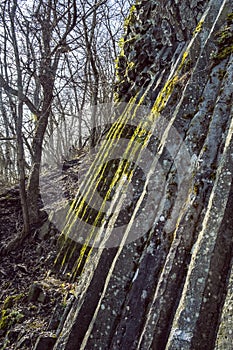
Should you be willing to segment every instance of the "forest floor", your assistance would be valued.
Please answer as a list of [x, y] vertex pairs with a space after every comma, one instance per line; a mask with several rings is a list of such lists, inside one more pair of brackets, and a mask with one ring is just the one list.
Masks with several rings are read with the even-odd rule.
[[[8, 255], [0, 256], [0, 279], [1, 283], [0, 296], [0, 349], [14, 350], [19, 349], [34, 349], [36, 340], [40, 335], [56, 338], [56, 333], [60, 323], [69, 299], [73, 297], [74, 284], [70, 282], [68, 273], [63, 273], [54, 267], [54, 261], [59, 251], [57, 240], [59, 236], [59, 232], [53, 224], [48, 221], [41, 222], [41, 226], [33, 230], [31, 235], [25, 239], [23, 243], [10, 252]], [[22, 216], [19, 193], [19, 189], [17, 186], [0, 192], [0, 245], [8, 243], [22, 228]], [[68, 163], [65, 169], [65, 173], [55, 175], [66, 182], [63, 182], [65, 196], [70, 197], [70, 190], [67, 190], [67, 183], [69, 188], [75, 188], [74, 174], [78, 172], [76, 166], [79, 161]], [[54, 180], [54, 173], [49, 176]]]
[[[53, 262], [56, 255], [56, 246], [53, 237], [49, 237], [45, 240], [42, 240], [35, 235], [26, 239], [22, 244], [7, 255], [0, 258], [0, 277], [1, 281], [0, 300], [1, 315], [0, 324], [0, 349], [32, 349], [37, 337], [42, 333], [48, 331], [52, 313], [56, 305], [64, 297], [65, 281], [61, 280], [58, 273], [52, 272]], [[22, 219], [19, 194], [18, 188], [14, 188], [7, 191], [0, 196], [0, 240], [1, 244], [6, 243], [17, 234], [22, 227]], [[35, 287], [46, 283], [48, 287], [39, 300], [33, 295]]]

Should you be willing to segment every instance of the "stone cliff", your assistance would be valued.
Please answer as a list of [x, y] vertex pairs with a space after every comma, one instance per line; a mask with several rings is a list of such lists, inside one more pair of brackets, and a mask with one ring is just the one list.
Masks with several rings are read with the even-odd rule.
[[[126, 138], [133, 140], [136, 144], [148, 149], [163, 169], [164, 183], [152, 182], [153, 193], [152, 200], [146, 189], [155, 176], [153, 160], [141, 177], [142, 181], [136, 199], [140, 204], [135, 204], [116, 246], [105, 245], [98, 247], [86, 248], [90, 241], [85, 241], [73, 271], [79, 280], [76, 296], [54, 348], [58, 350], [88, 349], [125, 350], [131, 349], [158, 350], [184, 349], [231, 350], [233, 337], [233, 306], [232, 299], [233, 277], [232, 257], [233, 209], [233, 115], [232, 110], [233, 88], [233, 23], [232, 4], [230, 0], [190, 1], [149, 0], [135, 2], [125, 23], [125, 34], [120, 43], [121, 51], [117, 62], [118, 78], [116, 89], [116, 101], [129, 102], [128, 110], [120, 113], [119, 120], [109, 131], [107, 150], [114, 146], [109, 140], [122, 138], [129, 124], [134, 126]], [[132, 219], [136, 218], [136, 212], [148, 197], [152, 201], [140, 213], [140, 229], [132, 228]], [[148, 111], [136, 127], [132, 117], [143, 105]], [[75, 210], [86, 216], [86, 208], [79, 209], [83, 202], [75, 202]], [[135, 240], [127, 238], [133, 233], [142, 229], [146, 226], [145, 232], [136, 236]], [[140, 156], [137, 146], [132, 146], [133, 161]], [[65, 235], [75, 218], [70, 213], [69, 223], [64, 229]], [[114, 204], [119, 205], [123, 202], [120, 192]], [[129, 167], [123, 171], [129, 177]], [[107, 233], [111, 233], [111, 219]], [[101, 222], [103, 218], [94, 212]], [[154, 198], [159, 195], [159, 204]], [[97, 156], [96, 168], [100, 161]], [[94, 226], [102, 227], [95, 221]]]

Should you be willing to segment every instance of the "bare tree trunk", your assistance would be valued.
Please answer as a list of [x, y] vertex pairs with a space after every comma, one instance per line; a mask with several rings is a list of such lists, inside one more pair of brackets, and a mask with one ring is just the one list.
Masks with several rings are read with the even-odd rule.
[[96, 57], [97, 57], [94, 40], [95, 36], [94, 36], [96, 25], [96, 20], [98, 3], [99, 2], [95, 1], [96, 8], [94, 8], [92, 22], [91, 27], [88, 31], [88, 29], [85, 18], [83, 18], [83, 22], [85, 41], [87, 51], [88, 65], [89, 80], [92, 82], [92, 92], [91, 101], [92, 105], [91, 120], [91, 147], [95, 147], [97, 137], [96, 132], [97, 123], [96, 116], [98, 99], [99, 79], [99, 72], [96, 65]]
[[30, 225], [38, 223], [40, 219], [39, 214], [39, 199], [40, 191], [39, 187], [40, 169], [42, 155], [42, 151], [43, 141], [45, 133], [47, 127], [50, 114], [52, 99], [51, 95], [49, 90], [48, 98], [47, 96], [48, 102], [48, 107], [44, 114], [40, 117], [33, 141], [32, 149], [33, 151], [32, 167], [28, 183], [27, 189], [28, 197], [29, 213]]
[[3, 101], [2, 94], [2, 87], [0, 90], [0, 111], [2, 115], [4, 127], [5, 135], [5, 137], [0, 137], [0, 141], [5, 141], [4, 153], [5, 160], [5, 164], [4, 166], [5, 172], [4, 176], [7, 182], [11, 183], [11, 173], [13, 169], [12, 168], [13, 161], [11, 159], [10, 154], [11, 146], [10, 141], [15, 140], [15, 138], [11, 137], [8, 123], [7, 114]]
[[19, 179], [20, 196], [21, 200], [22, 209], [24, 226], [23, 231], [24, 231], [23, 236], [27, 236], [29, 234], [30, 230], [29, 218], [28, 205], [26, 187], [25, 165], [24, 147], [23, 143], [22, 130], [23, 108], [23, 103], [19, 98], [18, 107], [18, 111], [17, 130], [17, 152]]
[[25, 236], [29, 234], [30, 229], [27, 196], [26, 191], [26, 187], [25, 178], [26, 180], [25, 171], [25, 165], [24, 146], [22, 133], [23, 113], [23, 87], [21, 67], [18, 47], [16, 34], [15, 27], [15, 16], [17, 5], [17, 0], [14, 0], [14, 4], [11, 11], [10, 15], [11, 23], [12, 36], [14, 51], [15, 58], [17, 70], [17, 87], [18, 91], [17, 122], [16, 126], [17, 144], [17, 156], [18, 162], [17, 160], [19, 174], [20, 194], [23, 216], [24, 227], [23, 230]]
[[40, 82], [42, 87], [43, 101], [42, 107], [38, 118], [37, 125], [33, 141], [32, 148], [33, 152], [32, 167], [27, 189], [28, 194], [29, 216], [31, 225], [40, 222], [39, 209], [39, 201], [40, 191], [39, 187], [40, 169], [41, 163], [43, 142], [50, 115], [51, 115], [52, 104], [54, 96], [54, 84], [61, 53], [64, 52], [60, 49], [59, 45], [63, 45], [69, 32], [74, 28], [76, 20], [76, 5], [74, 0], [73, 3], [73, 11], [74, 9], [73, 17], [69, 16], [69, 18], [66, 30], [61, 39], [59, 44], [56, 48], [51, 49], [52, 32], [54, 28], [51, 24], [53, 12], [57, 9], [53, 9], [49, 0], [44, 12], [44, 16], [41, 20], [40, 7], [42, 3], [41, 0], [38, 8], [38, 12], [36, 13], [37, 19], [41, 26], [42, 33], [43, 53], [40, 69]]

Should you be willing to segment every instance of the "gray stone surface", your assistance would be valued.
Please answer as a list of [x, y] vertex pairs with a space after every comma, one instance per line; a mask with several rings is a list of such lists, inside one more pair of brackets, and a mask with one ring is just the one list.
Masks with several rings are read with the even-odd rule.
[[218, 332], [215, 346], [214, 350], [220, 350], [227, 349], [232, 342], [233, 336], [233, 262], [232, 260], [231, 267], [231, 271], [228, 284], [227, 293], [221, 317], [220, 324]]
[[[127, 23], [123, 46], [118, 63], [118, 82], [116, 90], [120, 101], [129, 101], [139, 92], [138, 100], [153, 108], [147, 122], [155, 133], [164, 124], [161, 140], [152, 144], [154, 152], [162, 158], [167, 182], [161, 200], [162, 212], [159, 219], [153, 210], [144, 214], [143, 221], [154, 217], [152, 227], [139, 239], [127, 244], [125, 240], [130, 232], [129, 223], [118, 247], [92, 250], [87, 259], [83, 258], [83, 267], [74, 301], [54, 348], [58, 350], [87, 349], [126, 350], [217, 349], [232, 350], [232, 258], [233, 158], [233, 114], [232, 110], [233, 88], [233, 57], [230, 53], [218, 60], [217, 56], [224, 48], [220, 46], [216, 35], [225, 25], [231, 31], [226, 16], [233, 11], [230, 0], [190, 1], [146, 1], [138, 1], [132, 16]], [[187, 162], [181, 156], [184, 140], [190, 160], [189, 169], [181, 181], [180, 169], [176, 169], [176, 160]], [[171, 138], [175, 151], [172, 159], [167, 156], [166, 148]], [[178, 186], [188, 187], [188, 191], [177, 197], [176, 193]], [[172, 132], [175, 128], [182, 138], [172, 138]]]

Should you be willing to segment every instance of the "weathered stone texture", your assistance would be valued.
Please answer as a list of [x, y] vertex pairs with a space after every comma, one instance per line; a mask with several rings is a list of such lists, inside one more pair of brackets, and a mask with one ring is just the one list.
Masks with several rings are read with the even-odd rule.
[[[215, 350], [227, 349], [231, 343], [232, 342], [233, 334], [233, 269], [231, 269], [230, 276], [227, 289], [227, 294], [224, 305], [221, 317], [220, 324], [218, 332], [215, 346]], [[233, 266], [233, 262], [231, 262], [231, 266]]]
[[[58, 350], [85, 349], [124, 350], [133, 349], [176, 350], [206, 349], [231, 350], [233, 337], [232, 328], [232, 307], [233, 189], [233, 115], [232, 111], [233, 89], [233, 52], [225, 51], [226, 41], [232, 46], [232, 4], [229, 0], [193, 1], [152, 1], [138, 1], [126, 23], [126, 30], [118, 65], [118, 82], [116, 90], [119, 100], [128, 102], [139, 92], [138, 102], [146, 90], [150, 86], [143, 102], [151, 107], [155, 116], [153, 130], [167, 119], [166, 129], [168, 133], [155, 148], [161, 153], [169, 166], [166, 170], [167, 186], [162, 201], [164, 205], [161, 220], [156, 217], [152, 228], [141, 239], [115, 248], [93, 250], [80, 276], [77, 296], [54, 348]], [[165, 157], [164, 149], [172, 128], [176, 128], [182, 140], [176, 139], [178, 151], [183, 140], [191, 157], [190, 168], [191, 179], [188, 193], [179, 199], [182, 205], [174, 220], [170, 214], [176, 210], [174, 196], [178, 183], [172, 160]], [[222, 27], [229, 31], [223, 45], [217, 38]], [[170, 231], [168, 223], [175, 229]]]

